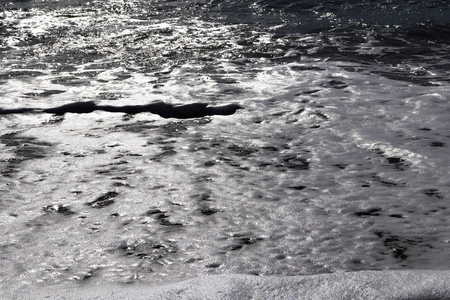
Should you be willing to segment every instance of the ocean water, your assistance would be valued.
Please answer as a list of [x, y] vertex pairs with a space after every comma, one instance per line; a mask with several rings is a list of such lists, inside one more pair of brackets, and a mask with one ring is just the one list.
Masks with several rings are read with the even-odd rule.
[[[214, 274], [231, 274], [293, 276], [368, 270], [450, 270], [450, 234], [449, 173], [450, 117], [450, 6], [448, 1], [311, 1], [307, 0], [259, 1], [162, 1], [72, 1], [0, 1], [0, 109], [0, 204], [0, 284], [17, 289], [32, 284], [44, 285], [94, 283], [162, 283]], [[215, 108], [234, 103], [242, 107], [233, 114], [182, 119], [166, 118], [147, 112], [132, 114], [96, 110], [88, 113], [49, 114], [42, 111], [67, 104], [93, 101], [99, 106], [139, 106], [161, 102], [176, 106], [203, 103]]]

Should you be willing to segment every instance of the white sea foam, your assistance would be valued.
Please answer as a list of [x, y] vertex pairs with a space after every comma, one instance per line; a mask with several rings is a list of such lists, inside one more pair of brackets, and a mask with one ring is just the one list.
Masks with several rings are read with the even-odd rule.
[[[445, 80], [433, 85], [390, 79], [357, 63], [330, 61], [326, 58], [297, 58], [297, 52], [282, 48], [289, 43], [298, 43], [302, 55], [322, 49], [316, 37], [292, 36], [285, 40], [272, 34], [241, 30], [243, 25], [225, 25], [193, 19], [137, 20], [121, 14], [76, 14], [60, 18], [54, 12], [34, 31], [30, 29], [44, 13], [28, 19], [20, 15], [19, 27], [8, 38], [17, 39], [22, 29], [37, 37], [78, 20], [51, 47], [41, 46], [39, 55], [16, 58], [14, 54], [28, 49], [19, 42], [7, 44], [13, 48], [1, 63], [0, 108], [48, 108], [74, 102], [94, 101], [102, 105], [142, 105], [157, 101], [175, 104], [208, 103], [213, 106], [237, 102], [244, 107], [233, 115], [186, 120], [165, 119], [148, 113], [129, 115], [97, 111], [89, 114], [66, 114], [64, 118], [45, 114], [0, 114], [1, 137], [0, 240], [3, 251], [2, 286], [15, 285], [18, 289], [31, 283], [58, 284], [90, 280], [95, 283], [160, 282], [227, 273], [224, 277], [209, 277], [150, 290], [164, 298], [180, 290], [185, 298], [205, 295], [202, 287], [215, 284], [234, 287], [213, 290], [213, 295], [265, 297], [284, 295], [327, 295], [341, 286], [342, 296], [382, 297], [388, 282], [398, 280], [386, 298], [404, 297], [409, 291], [416, 298], [431, 296], [429, 286], [438, 286], [436, 293], [446, 296], [447, 272], [372, 272], [340, 273], [344, 271], [403, 269], [449, 270], [448, 194], [450, 185], [448, 167], [448, 85]], [[362, 53], [378, 53], [369, 40]], [[245, 41], [256, 48], [255, 53], [243, 53]], [[330, 272], [336, 274], [307, 277], [281, 277]], [[102, 22], [105, 31], [98, 35], [93, 28]], [[268, 278], [232, 274], [281, 275]], [[102, 209], [91, 204], [99, 199], [105, 200]], [[80, 39], [71, 43], [75, 31], [81, 31]], [[366, 288], [367, 294], [357, 292], [372, 284], [381, 288]], [[36, 76], [24, 72], [42, 68]], [[413, 71], [417, 66], [395, 66]], [[198, 284], [199, 291], [185, 288]], [[305, 47], [314, 42], [318, 49]], [[122, 296], [119, 288], [111, 289]]]
[[450, 299], [450, 292], [448, 288], [450, 281], [450, 274], [446, 271], [433, 272], [429, 271], [363, 271], [351, 273], [340, 273], [310, 276], [284, 277], [263, 277], [240, 275], [232, 275], [210, 276], [188, 280], [176, 283], [153, 286], [142, 285], [118, 286], [105, 285], [99, 286], [66, 287], [34, 288], [25, 289], [14, 295], [15, 299], [26, 299], [30, 296], [34, 299], [85, 299], [174, 299], [306, 299], [365, 299], [403, 299], [407, 300], [444, 299]]

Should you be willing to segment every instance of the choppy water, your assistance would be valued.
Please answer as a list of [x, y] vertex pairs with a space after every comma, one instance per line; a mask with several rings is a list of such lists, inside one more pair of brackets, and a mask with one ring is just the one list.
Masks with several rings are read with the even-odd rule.
[[0, 108], [51, 108], [74, 102], [94, 101], [99, 105], [144, 105], [158, 101], [176, 105], [202, 103], [217, 106], [235, 103], [245, 108], [232, 115], [179, 120], [146, 113], [133, 115], [98, 111], [60, 116], [42, 113], [0, 114], [0, 256], [1, 284], [14, 284], [98, 281], [119, 282], [159, 282], [208, 274], [235, 273], [266, 275], [293, 275], [362, 270], [405, 269], [449, 269], [450, 221], [448, 148], [450, 141], [449, 69], [450, 14], [448, 1], [125, 1], [35, 1], [0, 1]]

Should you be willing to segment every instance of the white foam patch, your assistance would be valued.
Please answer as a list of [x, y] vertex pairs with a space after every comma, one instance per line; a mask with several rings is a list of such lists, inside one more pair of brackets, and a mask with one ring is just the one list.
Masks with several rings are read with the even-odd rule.
[[146, 286], [138, 284], [127, 286], [102, 285], [96, 286], [85, 286], [73, 288], [61, 287], [46, 287], [45, 289], [29, 288], [22, 290], [14, 295], [15, 299], [24, 299], [30, 297], [34, 299], [151, 299], [272, 299], [328, 299], [332, 300], [351, 299], [362, 299], [367, 300], [374, 299], [400, 299], [411, 300], [446, 299], [450, 298], [450, 271], [362, 271], [360, 272], [341, 273], [307, 276], [283, 277], [263, 277], [244, 275], [232, 275], [210, 276], [188, 280], [171, 284], [156, 286]]

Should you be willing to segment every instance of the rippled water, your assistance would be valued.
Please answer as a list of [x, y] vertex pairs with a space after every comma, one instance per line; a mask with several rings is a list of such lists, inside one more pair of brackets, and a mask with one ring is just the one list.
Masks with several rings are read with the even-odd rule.
[[232, 115], [177, 120], [148, 113], [126, 114], [98, 111], [60, 116], [42, 113], [0, 114], [0, 212], [1, 284], [53, 283], [86, 281], [131, 282], [157, 282], [217, 273], [238, 273], [262, 275], [295, 275], [360, 270], [405, 269], [449, 269], [448, 146], [450, 142], [449, 111], [449, 6], [447, 1], [364, 1], [107, 1], [2, 1], [0, 19], [0, 109], [48, 108], [76, 102], [94, 101], [99, 105], [127, 106], [144, 105], [158, 101], [176, 105], [202, 103], [217, 106], [233, 103], [244, 107]]

